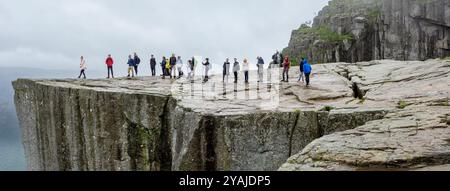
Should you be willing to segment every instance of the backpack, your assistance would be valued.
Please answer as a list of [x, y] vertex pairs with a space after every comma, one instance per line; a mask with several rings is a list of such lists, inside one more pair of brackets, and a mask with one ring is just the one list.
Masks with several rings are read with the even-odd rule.
[[135, 65], [139, 65], [141, 61], [139, 57], [136, 57], [135, 61]]

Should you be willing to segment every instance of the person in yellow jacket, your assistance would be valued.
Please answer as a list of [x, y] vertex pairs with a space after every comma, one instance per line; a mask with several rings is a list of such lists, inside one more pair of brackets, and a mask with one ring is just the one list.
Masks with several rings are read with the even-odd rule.
[[166, 65], [167, 61], [166, 63], [166, 57], [164, 56], [163, 55], [162, 60], [160, 64], [162, 71], [162, 79], [165, 79], [166, 74], [167, 76], [166, 72], [167, 73]]
[[170, 59], [166, 59], [166, 66], [165, 64], [166, 71], [166, 75], [170, 75], [171, 70], [171, 66], [169, 60]]

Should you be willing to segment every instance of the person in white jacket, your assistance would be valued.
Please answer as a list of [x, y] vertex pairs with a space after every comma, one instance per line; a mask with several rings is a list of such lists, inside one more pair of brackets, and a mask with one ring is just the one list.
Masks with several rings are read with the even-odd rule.
[[183, 62], [180, 55], [179, 57], [178, 55], [177, 59], [177, 63], [176, 63], [178, 74], [178, 79], [182, 77], [184, 75], [183, 68]]
[[80, 63], [80, 74], [78, 78], [81, 78], [82, 74], [84, 77], [84, 79], [86, 79], [85, 70], [87, 70], [87, 66], [86, 61], [82, 55], [80, 59], [81, 60]]
[[249, 70], [250, 62], [249, 64], [248, 59], [245, 58], [243, 61], [243, 68], [245, 79], [245, 83], [249, 83]]
[[189, 71], [188, 75], [187, 79], [188, 78], [189, 81], [190, 79], [191, 83], [194, 83], [195, 67], [195, 62], [196, 62], [194, 57], [192, 57], [192, 59], [188, 61], [187, 68], [188, 73]]

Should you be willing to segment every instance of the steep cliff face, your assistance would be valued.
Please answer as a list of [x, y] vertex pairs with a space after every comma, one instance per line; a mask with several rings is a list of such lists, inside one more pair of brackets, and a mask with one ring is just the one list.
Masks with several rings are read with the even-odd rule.
[[298, 58], [304, 55], [316, 63], [345, 62], [354, 62], [384, 59], [407, 60], [423, 60], [450, 56], [450, 0], [333, 0], [322, 10], [314, 20], [312, 28], [305, 25], [293, 31], [289, 45], [283, 52], [288, 55]]
[[[206, 84], [196, 83], [192, 84], [183, 80], [173, 81], [149, 78], [102, 80], [18, 80], [14, 82], [16, 108], [22, 131], [29, 170], [198, 170], [276, 170], [291, 156], [297, 153], [308, 144], [319, 137], [339, 131], [355, 128], [370, 121], [382, 118], [394, 105], [372, 106], [357, 104], [353, 95], [352, 85], [347, 79], [323, 66], [315, 67], [315, 75], [321, 75], [316, 80], [317, 85], [313, 88], [306, 88], [297, 84], [280, 84], [277, 78], [262, 85], [252, 81], [249, 85], [237, 84], [223, 84], [218, 77]], [[332, 109], [324, 110], [325, 105]]]
[[28, 161], [28, 167], [32, 170], [113, 170], [136, 169], [147, 170], [171, 170], [169, 147], [163, 144], [167, 131], [166, 126], [165, 111], [169, 104], [169, 97], [160, 95], [148, 96], [141, 94], [132, 94], [117, 92], [97, 91], [86, 89], [78, 89], [63, 85], [59, 86], [54, 86], [37, 83], [26, 80], [15, 82], [16, 92], [16, 107], [22, 128], [25, 150]]

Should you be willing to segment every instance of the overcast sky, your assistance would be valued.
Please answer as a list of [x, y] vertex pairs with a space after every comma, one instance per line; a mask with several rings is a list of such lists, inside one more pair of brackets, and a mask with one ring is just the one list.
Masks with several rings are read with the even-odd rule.
[[78, 70], [79, 58], [82, 54], [87, 58], [89, 69], [99, 70], [104, 68], [104, 60], [107, 54], [111, 53], [116, 61], [116, 71], [122, 66], [126, 68], [127, 55], [133, 52], [137, 52], [146, 65], [150, 53], [155, 54], [159, 62], [163, 55], [167, 56], [173, 52], [184, 57], [195, 55], [210, 57], [213, 63], [222, 63], [225, 57], [237, 57], [241, 60], [245, 56], [253, 62], [259, 54], [267, 60], [276, 49], [281, 49], [287, 46], [292, 30], [297, 28], [304, 22], [312, 20], [319, 10], [327, 4], [328, 0], [170, 0], [51, 0], [0, 0], [0, 67], [24, 67]]

